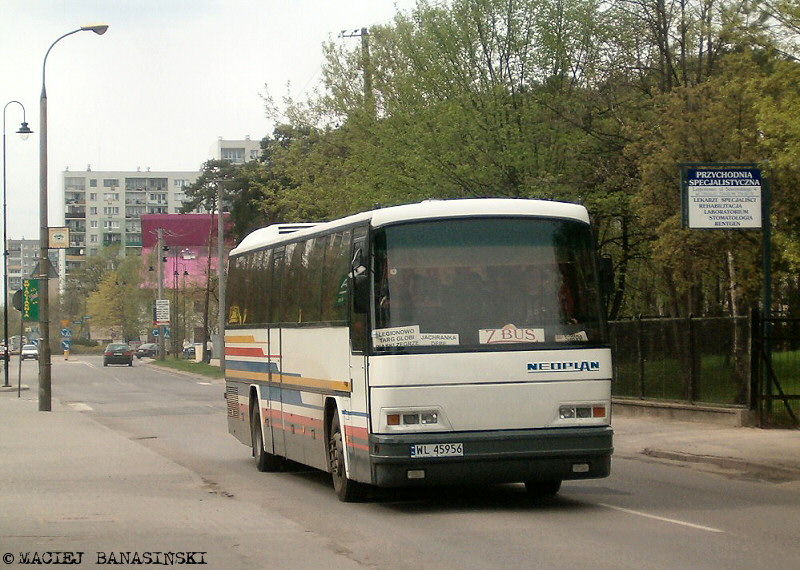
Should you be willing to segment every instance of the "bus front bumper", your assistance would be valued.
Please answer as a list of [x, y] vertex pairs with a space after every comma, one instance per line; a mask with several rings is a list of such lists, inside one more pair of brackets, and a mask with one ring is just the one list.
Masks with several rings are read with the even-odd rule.
[[[397, 487], [419, 485], [527, 482], [602, 478], [609, 476], [613, 446], [613, 429], [609, 426], [482, 432], [469, 432], [426, 434], [370, 435], [371, 484], [381, 487]], [[440, 451], [446, 456], [430, 456]]]

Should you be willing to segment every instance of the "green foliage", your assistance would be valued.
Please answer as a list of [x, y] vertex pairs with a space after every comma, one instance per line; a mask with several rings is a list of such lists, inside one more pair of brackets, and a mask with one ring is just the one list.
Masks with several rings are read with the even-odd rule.
[[[760, 236], [755, 232], [692, 232], [679, 228], [679, 164], [685, 162], [757, 162], [772, 181], [775, 242], [780, 304], [800, 308], [798, 273], [800, 257], [800, 205], [789, 192], [800, 180], [800, 65], [784, 54], [794, 51], [799, 18], [795, 1], [625, 0], [454, 0], [444, 3], [420, 0], [412, 13], [399, 13], [391, 24], [370, 29], [360, 42], [344, 39], [324, 45], [323, 88], [303, 102], [284, 100], [282, 111], [266, 96], [272, 118], [282, 115], [271, 137], [264, 138], [264, 160], [224, 175], [242, 180], [233, 193], [237, 235], [257, 225], [280, 221], [323, 220], [374, 207], [435, 198], [485, 197], [546, 198], [584, 203], [591, 212], [600, 250], [615, 259], [617, 286], [609, 314], [741, 314], [760, 300]], [[214, 163], [209, 170], [216, 177], [228, 167]], [[199, 184], [197, 199], [214, 200]]]

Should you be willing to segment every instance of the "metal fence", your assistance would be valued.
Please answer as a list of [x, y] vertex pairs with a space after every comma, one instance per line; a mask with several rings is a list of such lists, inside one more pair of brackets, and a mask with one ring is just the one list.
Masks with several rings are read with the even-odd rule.
[[754, 368], [752, 408], [757, 411], [761, 425], [787, 425], [800, 426], [800, 318], [773, 318], [760, 322], [758, 314], [754, 314], [754, 330], [764, 331], [760, 342], [754, 344], [753, 349], [754, 359], [759, 365]]
[[614, 354], [614, 381], [612, 392], [614, 396], [653, 400], [746, 407], [757, 412], [761, 425], [800, 425], [800, 319], [774, 318], [763, 320], [755, 310], [750, 317], [691, 318], [640, 318], [609, 322], [612, 349]]
[[691, 318], [640, 318], [609, 322], [615, 370], [614, 395], [633, 398], [728, 405], [749, 406], [751, 386], [751, 319], [746, 317], [734, 318]]

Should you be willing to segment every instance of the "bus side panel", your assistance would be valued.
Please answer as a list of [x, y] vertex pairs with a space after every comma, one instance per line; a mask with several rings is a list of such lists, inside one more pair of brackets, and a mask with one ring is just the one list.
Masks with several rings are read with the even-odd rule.
[[286, 443], [286, 456], [290, 459], [323, 470], [328, 469], [325, 417], [325, 398], [337, 394], [340, 401], [348, 402], [351, 389], [349, 369], [349, 336], [347, 327], [313, 327], [285, 328], [281, 330], [281, 366], [280, 381], [282, 398], [281, 409], [283, 432]]
[[268, 340], [267, 364], [268, 366], [269, 398], [262, 398], [262, 409], [267, 400], [269, 404], [269, 430], [273, 445], [275, 455], [286, 457], [287, 450], [284, 434], [284, 425], [282, 411], [283, 392], [281, 382], [282, 375], [281, 370], [282, 365], [281, 350], [281, 328], [271, 328], [267, 330]]
[[249, 421], [249, 407], [248, 384], [236, 381], [230, 379], [226, 379], [226, 390], [225, 394], [226, 398], [227, 418], [228, 431], [244, 444], [249, 446], [252, 445]]
[[271, 362], [271, 356], [268, 339], [270, 333], [265, 329], [239, 329], [227, 331], [225, 340], [226, 362], [226, 395], [228, 410], [228, 430], [244, 443], [251, 445], [250, 420], [250, 405], [251, 387], [255, 386], [259, 401], [265, 448], [270, 453], [274, 453], [272, 425], [276, 419], [274, 411], [280, 409], [278, 388], [270, 388], [269, 382], [272, 375], [271, 370], [276, 370], [277, 364]]

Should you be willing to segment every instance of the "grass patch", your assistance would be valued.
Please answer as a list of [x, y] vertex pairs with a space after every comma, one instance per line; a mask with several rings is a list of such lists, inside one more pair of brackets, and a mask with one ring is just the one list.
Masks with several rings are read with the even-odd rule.
[[223, 374], [221, 370], [218, 366], [212, 366], [203, 362], [196, 362], [193, 360], [179, 359], [168, 357], [163, 361], [156, 359], [151, 362], [152, 365], [160, 366], [166, 368], [192, 373], [205, 376], [212, 378], [223, 378]]

